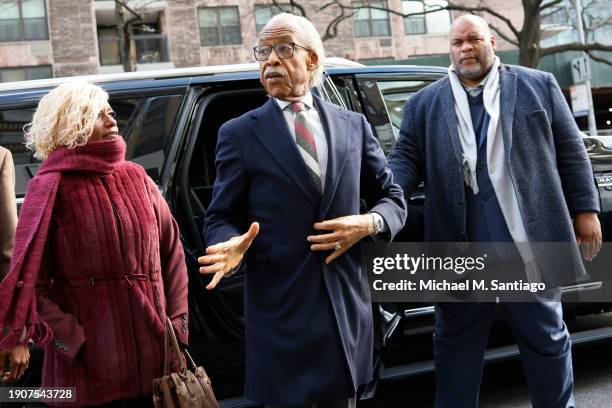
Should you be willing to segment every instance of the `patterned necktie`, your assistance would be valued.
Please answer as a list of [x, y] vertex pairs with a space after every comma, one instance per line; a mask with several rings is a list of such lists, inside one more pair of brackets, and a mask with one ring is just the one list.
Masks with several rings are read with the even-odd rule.
[[320, 168], [318, 161], [315, 141], [313, 133], [308, 125], [306, 116], [305, 115], [306, 108], [303, 102], [295, 102], [289, 105], [290, 110], [296, 114], [294, 124], [295, 128], [296, 142], [299, 150], [303, 158], [309, 172], [319, 192], [321, 191]]

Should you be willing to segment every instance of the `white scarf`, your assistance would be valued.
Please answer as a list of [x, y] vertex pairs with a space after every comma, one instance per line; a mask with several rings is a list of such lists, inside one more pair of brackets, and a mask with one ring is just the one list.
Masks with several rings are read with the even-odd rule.
[[[514, 241], [525, 265], [528, 280], [532, 282], [540, 282], [540, 275], [537, 269], [534, 255], [530, 246], [525, 244], [529, 242], [522, 218], [508, 162], [505, 156], [502, 129], [500, 122], [500, 77], [499, 73], [500, 63], [499, 57], [495, 56], [493, 65], [484, 85], [483, 94], [484, 107], [490, 118], [487, 134], [487, 162], [489, 175], [510, 234]], [[477, 141], [473, 127], [466, 93], [456, 73], [455, 68], [451, 65], [448, 70], [448, 74], [455, 102], [455, 110], [458, 121], [458, 131], [461, 144], [463, 161], [462, 166], [465, 183], [471, 188], [474, 194], [478, 194], [479, 190], [476, 173], [477, 151]]]

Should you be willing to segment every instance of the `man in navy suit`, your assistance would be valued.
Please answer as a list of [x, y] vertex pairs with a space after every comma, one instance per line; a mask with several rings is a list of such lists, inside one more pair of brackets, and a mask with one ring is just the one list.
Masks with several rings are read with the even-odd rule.
[[[525, 279], [540, 280], [554, 287], [586, 274], [576, 242], [580, 243], [585, 259], [593, 259], [601, 245], [601, 231], [597, 215], [599, 205], [590, 164], [579, 132], [557, 83], [552, 75], [531, 69], [501, 64], [494, 54], [496, 40], [483, 18], [467, 15], [454, 20], [450, 33], [450, 51], [452, 63], [448, 76], [420, 91], [406, 103], [399, 139], [388, 161], [396, 181], [402, 187], [407, 198], [422, 180], [426, 182], [425, 235], [427, 241], [446, 242], [569, 242], [568, 250], [553, 257], [542, 257], [529, 250], [527, 245], [516, 245], [521, 258], [513, 265], [524, 270]], [[518, 344], [533, 407], [573, 407], [573, 381], [570, 338], [562, 317], [561, 303], [538, 299], [528, 303], [502, 303], [507, 320]], [[437, 303], [434, 350], [437, 407], [477, 407], [485, 351], [494, 304], [489, 303]]]
[[[401, 188], [394, 184], [383, 153], [364, 116], [323, 101], [308, 90], [321, 82], [324, 52], [321, 40], [314, 26], [306, 18], [281, 13], [272, 18], [260, 32], [254, 54], [260, 65], [260, 80], [270, 97], [264, 105], [224, 124], [219, 131], [216, 161], [217, 175], [204, 229], [208, 249], [200, 259], [202, 273], [215, 273], [208, 288], [213, 289], [223, 276], [233, 272], [242, 261], [246, 262], [245, 294], [246, 358], [246, 398], [268, 406], [327, 407], [354, 407], [357, 387], [371, 380], [373, 336], [371, 303], [367, 277], [360, 267], [360, 240], [368, 236], [389, 240], [402, 228], [406, 214]], [[366, 202], [367, 212], [360, 215], [360, 200]]]

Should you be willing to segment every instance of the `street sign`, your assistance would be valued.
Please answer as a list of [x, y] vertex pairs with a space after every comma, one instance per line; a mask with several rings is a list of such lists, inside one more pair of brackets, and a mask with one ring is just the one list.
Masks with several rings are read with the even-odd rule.
[[588, 61], [586, 56], [582, 56], [571, 61], [571, 68], [572, 76], [574, 84], [584, 83], [586, 81], [591, 79], [591, 74]]
[[572, 109], [574, 117], [587, 116], [589, 109], [589, 102], [588, 97], [587, 88], [586, 84], [579, 84], [577, 85], [570, 86], [570, 92]]

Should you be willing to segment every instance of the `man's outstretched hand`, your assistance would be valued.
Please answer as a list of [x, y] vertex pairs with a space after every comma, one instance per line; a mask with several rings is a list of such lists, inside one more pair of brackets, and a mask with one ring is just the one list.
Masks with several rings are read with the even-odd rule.
[[253, 222], [246, 233], [242, 235], [233, 237], [226, 241], [206, 248], [206, 255], [199, 257], [198, 260], [199, 264], [204, 266], [200, 267], [200, 273], [207, 274], [214, 274], [212, 281], [205, 287], [209, 290], [214, 289], [220, 280], [227, 274], [233, 271], [242, 261], [244, 255], [259, 232], [259, 223]]
[[308, 236], [307, 240], [311, 245], [311, 250], [316, 251], [334, 251], [326, 258], [324, 263], [328, 264], [341, 255], [349, 249], [363, 238], [374, 233], [372, 214], [363, 214], [361, 215], [350, 215], [320, 222], [314, 224], [314, 229], [318, 231], [328, 231], [328, 233]]

